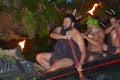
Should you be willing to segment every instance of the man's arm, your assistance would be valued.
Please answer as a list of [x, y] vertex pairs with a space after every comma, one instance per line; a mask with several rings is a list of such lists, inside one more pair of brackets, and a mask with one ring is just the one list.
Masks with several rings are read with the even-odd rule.
[[74, 36], [75, 41], [78, 45], [81, 52], [80, 65], [84, 65], [83, 64], [86, 58], [86, 52], [85, 47], [84, 40], [82, 36], [79, 32], [76, 32]]
[[87, 29], [87, 31], [83, 34], [88, 35], [91, 31], [91, 29]]
[[112, 26], [109, 27], [105, 29], [105, 34], [107, 34], [111, 32], [114, 27]]
[[54, 29], [53, 32], [50, 33], [50, 37], [54, 39], [63, 39], [64, 37], [64, 36], [60, 34], [61, 28], [62, 27], [58, 27]]
[[97, 40], [94, 39], [87, 36], [83, 34], [83, 36], [86, 40], [92, 44], [97, 47], [100, 46], [103, 41], [105, 36], [104, 31], [102, 31], [99, 35]]
[[50, 32], [50, 37], [54, 39], [70, 39], [71, 37], [71, 35], [65, 35], [65, 36], [60, 34], [60, 32], [62, 28], [60, 27], [59, 27], [55, 28], [55, 29], [51, 34]]

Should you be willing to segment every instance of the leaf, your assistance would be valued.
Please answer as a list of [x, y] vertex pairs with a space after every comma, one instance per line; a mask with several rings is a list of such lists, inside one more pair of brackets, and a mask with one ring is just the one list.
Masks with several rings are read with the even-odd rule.
[[45, 22], [43, 21], [41, 21], [39, 29], [39, 38], [43, 38], [47, 36], [48, 34], [47, 26]]
[[61, 3], [67, 1], [65, 0], [57, 0], [55, 2], [57, 3]]
[[38, 4], [39, 0], [23, 0], [24, 3], [28, 9], [32, 12], [38, 11], [37, 10], [38, 8]]
[[30, 39], [32, 39], [34, 37], [35, 33], [35, 21], [33, 17], [34, 14], [33, 13], [29, 11], [26, 15], [26, 28]]

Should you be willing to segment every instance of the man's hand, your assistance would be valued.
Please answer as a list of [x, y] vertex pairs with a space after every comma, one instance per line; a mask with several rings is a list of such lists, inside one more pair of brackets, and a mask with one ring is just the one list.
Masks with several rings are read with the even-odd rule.
[[117, 27], [115, 26], [111, 26], [112, 30]]
[[71, 39], [72, 36], [71, 35], [67, 35], [62, 38], [64, 39], [69, 39], [67, 40]]
[[85, 38], [86, 37], [84, 33], [81, 33], [83, 38]]
[[83, 70], [81, 64], [77, 65], [76, 64], [77, 71], [80, 72]]

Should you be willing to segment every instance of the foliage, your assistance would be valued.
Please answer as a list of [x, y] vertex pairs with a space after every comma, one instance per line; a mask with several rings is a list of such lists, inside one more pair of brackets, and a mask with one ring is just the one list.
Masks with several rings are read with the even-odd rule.
[[[27, 36], [28, 35], [30, 39], [35, 37], [36, 34], [39, 35], [39, 38], [43, 38], [47, 36], [48, 34], [48, 27], [49, 23], [51, 27], [54, 27], [53, 26], [53, 25], [51, 26], [51, 21], [53, 20], [58, 24], [60, 24], [61, 20], [61, 16], [62, 17], [60, 13], [59, 15], [59, 12], [54, 8], [54, 4], [53, 4], [47, 0], [10, 0], [6, 1], [8, 0], [4, 0], [0, 2], [0, 3], [4, 5], [3, 8], [3, 9], [7, 9], [4, 11], [8, 11], [11, 12], [7, 14], [12, 14], [12, 21], [9, 26], [11, 26], [11, 29], [7, 32], [12, 33], [14, 33], [14, 29], [16, 29], [15, 26], [16, 28], [18, 24], [19, 26], [19, 22], [23, 23], [23, 25], [21, 25], [27, 29], [23, 29], [27, 31], [23, 31], [24, 32], [28, 31], [27, 32]], [[26, 8], [28, 9], [28, 13], [26, 15], [23, 11], [23, 8]], [[25, 18], [25, 23], [21, 20], [24, 18]], [[21, 6], [22, 8], [17, 8]], [[48, 20], [50, 21], [48, 24]], [[1, 4], [0, 6], [2, 6]], [[39, 9], [40, 7], [40, 11]], [[16, 6], [17, 5], [19, 6]], [[22, 27], [21, 28], [22, 30]]]
[[34, 29], [35, 25], [35, 21], [33, 17], [34, 14], [33, 13], [29, 11], [25, 16], [26, 18], [26, 24], [25, 25], [27, 29], [27, 33], [28, 33], [30, 39], [34, 37], [35, 31], [35, 27]]
[[15, 12], [15, 18], [17, 21], [21, 21], [23, 16], [22, 12], [20, 11], [22, 10], [17, 10], [17, 12]]
[[[43, 3], [45, 5], [46, 9], [41, 13], [40, 17], [41, 21], [40, 19], [41, 23], [40, 22], [41, 26], [40, 24], [41, 28], [40, 26], [40, 32], [39, 33], [41, 36], [42, 37], [44, 32], [46, 35], [47, 33], [45, 33], [47, 31], [48, 33], [47, 29], [46, 25], [47, 26], [46, 24], [45, 24], [48, 19], [51, 20], [56, 20], [54, 21], [58, 24], [60, 24], [62, 19], [62, 15], [57, 11], [55, 10], [54, 6], [55, 5], [50, 3], [46, 0], [44, 0]], [[53, 25], [50, 26], [53, 27]]]
[[56, 3], [61, 3], [67, 1], [65, 0], [56, 0]]
[[15, 9], [19, 9], [20, 7], [20, 0], [1, 0], [3, 3], [4, 7], [10, 9], [8, 10]]
[[[38, 4], [37, 2], [37, 6], [39, 4], [41, 7], [42, 5], [42, 8], [40, 12], [37, 12], [35, 8], [37, 8], [38, 7], [33, 6], [34, 8], [30, 8], [32, 7], [32, 5], [28, 4], [27, 5], [28, 8], [32, 10], [30, 10], [31, 12], [28, 16], [27, 21], [26, 25], [27, 24], [26, 28], [27, 26], [28, 36], [29, 34], [30, 38], [33, 38], [36, 33], [38, 33], [39, 37], [39, 38], [43, 38], [46, 37], [47, 33], [48, 35], [48, 30], [47, 23], [49, 19], [52, 20], [52, 19], [56, 21], [57, 24], [58, 22], [58, 25], [61, 21], [61, 17], [58, 11], [56, 11], [53, 5], [53, 3], [52, 5], [49, 1], [45, 0], [43, 1], [41, 0]], [[34, 1], [33, 4], [34, 5], [35, 4], [36, 6], [36, 4]], [[29, 3], [31, 1], [27, 2]], [[28, 0], [23, 0], [26, 1]], [[33, 11], [35, 12], [32, 12]]]
[[53, 19], [58, 23], [60, 23], [62, 18], [62, 16], [59, 12], [55, 10], [54, 5], [55, 4], [52, 4], [49, 2], [45, 0], [46, 1], [43, 1], [44, 4], [46, 8], [43, 13], [44, 15], [45, 17], [46, 15], [46, 19]]
[[22, 0], [25, 6], [32, 12], [34, 12], [38, 10], [38, 4], [39, 0]]
[[[7, 30], [3, 32], [5, 32], [2, 37], [5, 38], [7, 34], [10, 35], [12, 34], [14, 38], [14, 31], [16, 24], [17, 20], [18, 22], [22, 21], [22, 20], [24, 13], [22, 13], [22, 8], [27, 7], [29, 11], [30, 12], [25, 15], [26, 19], [26, 24], [25, 22], [26, 28], [25, 26], [27, 33], [28, 31], [27, 35], [28, 33], [29, 38], [34, 38], [36, 34], [39, 35], [39, 38], [43, 38], [47, 36], [49, 31], [48, 30], [48, 26], [52, 27], [52, 28], [61, 23], [63, 17], [60, 12], [56, 10], [55, 5], [55, 4], [60, 7], [62, 7], [65, 9], [63, 10], [72, 9], [77, 8], [77, 12], [84, 16], [86, 16], [86, 12], [92, 7], [94, 3], [98, 2], [102, 2], [102, 5], [96, 9], [95, 14], [96, 15], [100, 17], [104, 20], [105, 20], [105, 17], [102, 16], [106, 16], [104, 12], [106, 10], [110, 10], [111, 8], [115, 10], [119, 15], [120, 13], [120, 6], [117, 7], [115, 6], [120, 4], [120, 1], [118, 0], [96, 0], [89, 0], [91, 1], [83, 0], [74, 0], [73, 3], [69, 4], [66, 4], [66, 0], [54, 0], [54, 2], [50, 2], [49, 0], [0, 0], [0, 11], [3, 10], [7, 11], [8, 14], [12, 14], [12, 18], [11, 23], [7, 25], [8, 27], [9, 25], [10, 29], [7, 33]], [[85, 23], [85, 19], [84, 21], [80, 21], [80, 23], [84, 24]], [[52, 20], [54, 20], [55, 21], [53, 25]], [[18, 34], [16, 38], [19, 38]]]
[[0, 57], [3, 57], [4, 55], [4, 53], [0, 53]]

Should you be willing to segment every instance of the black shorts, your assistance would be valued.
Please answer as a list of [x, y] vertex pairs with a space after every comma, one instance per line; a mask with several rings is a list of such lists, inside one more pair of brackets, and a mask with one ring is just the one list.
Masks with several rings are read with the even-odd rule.
[[[50, 59], [50, 64], [52, 64], [57, 60], [64, 58], [68, 58], [72, 60], [73, 60], [74, 65], [75, 63], [75, 62], [72, 54], [60, 53], [62, 54], [58, 55], [54, 53], [52, 53], [52, 55]], [[81, 54], [77, 54], [77, 58], [79, 62], [81, 55]]]
[[114, 54], [117, 48], [118, 47], [112, 46], [108, 46], [107, 53], [109, 55], [110, 55]]
[[99, 56], [97, 57], [102, 58], [103, 57], [103, 53], [101, 52], [96, 52], [88, 50], [86, 50], [86, 60], [88, 60], [88, 59], [91, 55], [95, 56]]

